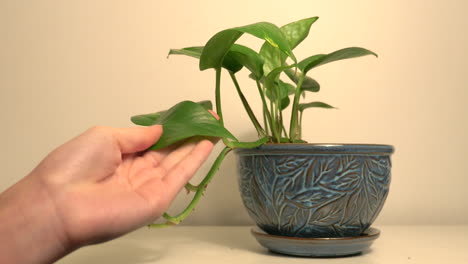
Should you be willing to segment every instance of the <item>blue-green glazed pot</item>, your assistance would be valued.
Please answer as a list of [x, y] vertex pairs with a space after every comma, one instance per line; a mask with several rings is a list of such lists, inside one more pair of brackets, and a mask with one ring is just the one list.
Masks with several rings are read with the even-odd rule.
[[388, 195], [391, 176], [391, 165], [390, 156], [395, 149], [389, 145], [351, 144], [267, 144], [254, 149], [237, 149], [239, 175], [238, 179], [242, 200], [249, 214], [259, 227], [269, 234], [282, 236], [316, 238], [349, 237], [355, 237], [360, 235], [369, 228], [380, 212]]

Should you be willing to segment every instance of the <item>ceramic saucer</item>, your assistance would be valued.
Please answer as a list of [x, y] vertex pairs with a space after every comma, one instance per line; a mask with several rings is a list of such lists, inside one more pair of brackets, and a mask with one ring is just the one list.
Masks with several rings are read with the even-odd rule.
[[362, 235], [358, 237], [326, 238], [305, 238], [287, 237], [268, 234], [257, 227], [253, 227], [250, 232], [262, 246], [274, 252], [284, 254], [297, 256], [320, 257], [336, 257], [353, 255], [361, 253], [370, 247], [374, 240], [378, 238], [381, 231], [375, 228], [370, 228]]

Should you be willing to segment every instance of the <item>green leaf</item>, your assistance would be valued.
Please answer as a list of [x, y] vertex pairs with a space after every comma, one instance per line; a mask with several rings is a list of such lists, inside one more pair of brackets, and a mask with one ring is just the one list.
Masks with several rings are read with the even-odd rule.
[[327, 109], [336, 108], [328, 104], [321, 102], [316, 101], [318, 102], [313, 102], [300, 104], [298, 105], [299, 111], [303, 111], [308, 108], [329, 108]]
[[213, 105], [211, 101], [209, 100], [206, 100], [197, 102], [196, 103], [202, 106], [207, 110], [213, 110]]
[[168, 52], [168, 57], [171, 55], [184, 55], [199, 59], [203, 50], [203, 47], [201, 46], [196, 46], [194, 47], [189, 47], [181, 49], [170, 49], [169, 54]]
[[247, 47], [238, 44], [234, 44], [231, 48], [225, 58], [231, 58], [239, 64], [245, 67], [250, 70], [256, 80], [260, 80], [263, 76], [263, 59], [253, 50]]
[[161, 137], [150, 149], [155, 150], [163, 148], [187, 139], [195, 136], [227, 138], [230, 139], [237, 140], [216, 118], [201, 105], [190, 101], [184, 101], [174, 106], [165, 112], [156, 120], [155, 124], [161, 124], [163, 127], [163, 133]]
[[369, 50], [363, 48], [357, 47], [351, 47], [349, 48], [345, 48], [334, 52], [327, 55], [322, 54], [314, 55], [305, 59], [298, 64], [300, 70], [305, 74], [310, 70], [315, 67], [328, 63], [335, 61], [340, 60], [359, 57], [367, 55], [373, 55], [377, 57], [377, 54]]
[[295, 88], [294, 86], [288, 83], [286, 83], [280, 80], [279, 80], [274, 84], [275, 88], [267, 90], [266, 89], [266, 94], [267, 98], [271, 101], [276, 102], [277, 97], [278, 98], [280, 99], [280, 110], [283, 110], [289, 106], [290, 102], [289, 95], [294, 94]]
[[154, 124], [155, 120], [157, 120], [161, 115], [161, 114], [165, 112], [166, 111], [162, 111], [158, 112], [146, 114], [133, 116], [132, 115], [131, 120], [132, 122], [137, 125], [146, 126], [150, 126]]
[[236, 73], [242, 69], [243, 67], [243, 65], [238, 61], [238, 57], [237, 59], [235, 55], [234, 57], [232, 53], [230, 50], [226, 56], [225, 56], [223, 60], [222, 67], [234, 73]]
[[276, 84], [279, 79], [279, 77], [282, 72], [295, 66], [296, 65], [288, 65], [290, 66], [286, 66], [278, 67], [271, 71], [265, 78], [264, 84], [266, 89], [272, 91], [273, 91], [276, 86]]
[[312, 17], [290, 23], [281, 27], [281, 30], [285, 36], [288, 41], [291, 48], [293, 49], [299, 45], [308, 35], [311, 27], [314, 22], [318, 20], [318, 17]]
[[[282, 82], [279, 78], [280, 74], [284, 71], [296, 65], [290, 65], [288, 66], [278, 67], [272, 71], [265, 77], [265, 81], [266, 95], [271, 101], [275, 102], [277, 98], [280, 100], [280, 109], [283, 110], [290, 104], [290, 100], [288, 96], [291, 94], [291, 87], [286, 83]], [[295, 90], [293, 86], [293, 91]]]
[[[197, 46], [193, 47], [189, 47], [181, 49], [171, 49], [168, 55], [168, 56], [173, 55], [184, 55], [199, 59], [203, 51], [204, 47], [200, 46]], [[230, 51], [225, 57], [222, 64], [222, 67], [234, 73], [238, 72], [242, 69], [243, 65], [238, 62], [235, 57], [231, 56], [230, 55]]]
[[216, 69], [221, 67], [224, 58], [234, 43], [245, 33], [247, 33], [259, 38], [263, 39], [273, 46], [278, 48], [296, 62], [296, 59], [290, 47], [288, 42], [279, 28], [273, 24], [266, 22], [261, 22], [253, 24], [224, 30], [214, 35], [206, 44], [200, 58], [200, 70], [212, 68]]
[[[163, 110], [165, 111], [160, 111], [158, 112], [140, 115], [133, 116], [132, 115], [131, 120], [134, 124], [144, 126], [149, 126], [154, 125], [156, 121], [160, 118], [161, 115], [167, 111], [168, 110]], [[204, 101], [196, 102], [203, 107], [208, 110], [212, 110], [213, 106], [212, 107], [212, 102], [208, 100]]]
[[[305, 76], [300, 90], [314, 92], [318, 92], [320, 89], [320, 84], [314, 79], [310, 77], [306, 76]], [[286, 75], [295, 83], [297, 84], [299, 81], [300, 72], [296, 72], [291, 69], [286, 69], [288, 70], [285, 70]]]
[[[312, 17], [290, 23], [281, 27], [280, 29], [283, 34], [288, 42], [292, 50], [307, 37], [309, 33], [311, 25], [319, 18], [317, 17]], [[287, 56], [274, 46], [271, 45], [266, 41], [261, 48], [260, 53], [261, 57], [265, 60], [264, 66], [264, 70], [265, 74], [269, 73], [274, 69], [283, 65], [287, 58]]]
[[265, 75], [267, 75], [274, 69], [279, 67], [283, 65], [283, 64], [286, 59], [286, 57], [280, 55], [282, 54], [280, 50], [270, 45], [269, 43], [265, 42], [261, 48], [259, 53], [263, 60], [264, 60], [264, 64], [263, 69]]
[[295, 93], [295, 86], [294, 86], [291, 84], [284, 82], [281, 80], [279, 80], [278, 85], [281, 91], [283, 91], [282, 93], [283, 97], [281, 99], [280, 111], [285, 109], [289, 106], [290, 102], [289, 94], [290, 95], [291, 95]]
[[291, 95], [295, 93], [295, 91], [296, 87], [293, 85], [289, 83], [285, 82], [281, 80], [279, 80], [278, 83], [281, 87], [285, 87], [282, 89], [286, 90], [288, 95]]

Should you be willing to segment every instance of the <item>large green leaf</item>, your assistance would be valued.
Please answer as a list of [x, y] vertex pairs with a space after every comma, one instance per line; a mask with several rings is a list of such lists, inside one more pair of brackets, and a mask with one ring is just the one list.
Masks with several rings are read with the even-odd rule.
[[201, 105], [190, 101], [184, 101], [174, 106], [165, 112], [156, 120], [154, 124], [161, 124], [163, 127], [163, 133], [161, 137], [150, 149], [157, 150], [171, 145], [195, 136], [212, 137], [216, 137], [237, 140], [216, 118]]
[[253, 24], [224, 30], [214, 35], [206, 44], [200, 58], [200, 70], [212, 68], [216, 69], [221, 67], [225, 56], [228, 52], [233, 44], [245, 33], [247, 33], [264, 40], [274, 47], [276, 47], [290, 57], [296, 62], [296, 59], [290, 47], [288, 42], [279, 28], [273, 24], [266, 22], [260, 22]]
[[336, 108], [328, 104], [322, 102], [316, 101], [318, 102], [303, 103], [298, 105], [299, 111], [303, 111], [308, 108], [329, 108], [327, 109]]
[[[244, 66], [248, 69], [255, 75], [257, 79], [261, 78], [263, 75], [263, 59], [253, 50], [247, 47], [237, 44], [233, 44], [223, 60], [222, 67], [234, 73], [238, 72]], [[204, 47], [197, 46], [195, 47], [189, 47], [181, 49], [171, 49], [168, 55], [184, 55], [199, 59], [203, 51]]]
[[[203, 51], [204, 47], [200, 46], [196, 46], [194, 47], [190, 47], [179, 49], [171, 49], [168, 55], [168, 56], [173, 55], [184, 55], [199, 59]], [[242, 69], [243, 65], [238, 62], [236, 58], [232, 55], [230, 50], [227, 55], [225, 57], [223, 61], [222, 67], [234, 73], [239, 71]]]
[[[308, 35], [310, 30], [311, 25], [319, 18], [317, 17], [312, 17], [290, 23], [281, 27], [280, 30], [284, 35], [288, 42], [292, 50], [299, 45]], [[264, 65], [264, 71], [266, 75], [274, 69], [283, 65], [287, 58], [288, 57], [277, 48], [271, 45], [266, 41], [261, 48], [260, 53], [265, 62]]]
[[[155, 124], [157, 120], [161, 117], [161, 115], [165, 113], [168, 110], [164, 110], [158, 112], [140, 115], [133, 116], [132, 115], [131, 120], [134, 124], [144, 126], [150, 126]], [[212, 110], [213, 106], [212, 107], [212, 102], [208, 100], [204, 101], [196, 102], [203, 107], [208, 110]]]
[[351, 48], [346, 48], [338, 50], [327, 55], [323, 54], [314, 55], [305, 59], [298, 64], [300, 70], [305, 74], [310, 70], [315, 67], [328, 63], [335, 61], [346, 59], [359, 57], [367, 55], [373, 55], [377, 57], [377, 54], [369, 50], [363, 48], [357, 47], [349, 47]]
[[238, 44], [234, 44], [231, 48], [225, 58], [231, 58], [239, 64], [245, 67], [251, 71], [256, 80], [260, 80], [263, 76], [263, 59], [253, 50], [247, 47]]

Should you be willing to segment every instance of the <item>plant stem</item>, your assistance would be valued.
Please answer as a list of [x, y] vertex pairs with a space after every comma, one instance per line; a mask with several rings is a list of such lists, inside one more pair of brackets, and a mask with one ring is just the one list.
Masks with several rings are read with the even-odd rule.
[[216, 110], [218, 117], [219, 115], [219, 120], [222, 126], [223, 125], [224, 125], [222, 110], [221, 105], [221, 95], [220, 88], [221, 72], [221, 68], [217, 68], [216, 71], [216, 83], [215, 92]]
[[284, 137], [287, 138], [288, 138], [288, 135], [286, 129], [284, 125], [282, 111], [280, 111], [280, 116], [282, 131], [284, 133]]
[[183, 212], [182, 212], [176, 216], [172, 217], [165, 212], [163, 216], [168, 222], [161, 224], [150, 224], [149, 227], [165, 227], [178, 224], [182, 221], [189, 216], [189, 215], [193, 210], [199, 201], [203, 194], [207, 186], [213, 178], [226, 155], [228, 153], [233, 149], [229, 147], [225, 147], [220, 153], [206, 176], [198, 186], [197, 190], [192, 200], [189, 205], [185, 208]]
[[299, 120], [298, 126], [299, 134], [299, 139], [302, 139], [302, 123], [303, 111], [300, 111]]
[[190, 184], [192, 183], [187, 183], [185, 186], [185, 188], [189, 194], [190, 191], [192, 191], [196, 192], [197, 191], [199, 187], [197, 184], [197, 186]]
[[[272, 135], [276, 135], [275, 131], [276, 132], [277, 131], [276, 128], [276, 118], [275, 114], [276, 114], [274, 107], [273, 101], [271, 100], [270, 99], [270, 104], [271, 120], [271, 131]], [[276, 136], [275, 137], [276, 139]]]
[[[264, 110], [262, 111], [263, 117], [263, 121], [265, 128], [266, 132], [268, 133], [269, 129], [271, 132], [271, 128], [270, 128], [268, 123], [266, 111], [267, 111], [265, 107], [264, 108], [264, 104], [262, 108]], [[263, 92], [260, 94], [265, 94], [266, 87], [262, 87], [261, 91]], [[273, 133], [269, 134], [272, 135], [272, 134]]]
[[294, 142], [299, 134], [298, 127], [297, 128], [298, 122], [298, 108], [300, 96], [302, 91], [301, 88], [302, 84], [304, 80], [304, 74], [301, 74], [295, 92], [292, 111], [291, 115], [290, 128], [290, 132], [289, 134], [291, 143], [292, 142]]
[[262, 101], [264, 112], [265, 114], [266, 112], [267, 119], [269, 123], [271, 131], [272, 131], [272, 136], [277, 137], [275, 129], [273, 129], [273, 126], [272, 121], [273, 123], [272, 117], [269, 111], [266, 103], [265, 96], [263, 92], [259, 81], [257, 79], [256, 81], [257, 87]]
[[228, 147], [232, 149], [241, 148], [255, 148], [260, 146], [264, 144], [269, 141], [269, 139], [268, 137], [264, 137], [254, 142], [233, 142], [225, 140], [223, 140], [223, 143]]
[[269, 128], [266, 115], [266, 111], [265, 110], [261, 111], [263, 112], [263, 122], [265, 127], [265, 131], [268, 133]]
[[276, 101], [276, 105], [275, 109], [276, 113], [275, 114], [276, 118], [277, 132], [278, 137], [277, 138], [277, 142], [280, 143], [281, 141], [281, 136], [283, 124], [282, 116], [281, 111], [282, 113], [281, 105], [280, 90], [279, 86], [276, 86], [277, 92]]
[[238, 93], [239, 96], [248, 115], [251, 120], [257, 131], [261, 137], [266, 137], [267, 135], [265, 131], [260, 124], [257, 119], [241, 90], [235, 74], [230, 71], [229, 72], [229, 73]]

